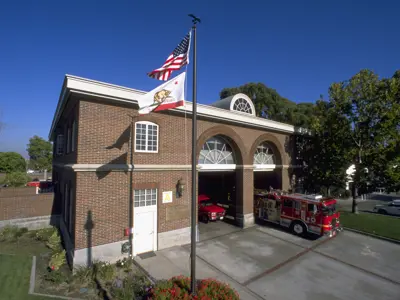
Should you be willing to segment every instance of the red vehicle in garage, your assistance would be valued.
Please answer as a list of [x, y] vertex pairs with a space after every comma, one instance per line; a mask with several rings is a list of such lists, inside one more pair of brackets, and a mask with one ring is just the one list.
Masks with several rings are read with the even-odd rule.
[[320, 195], [288, 194], [281, 193], [274, 191], [263, 194], [256, 194], [256, 212], [259, 219], [278, 224], [282, 226], [290, 228], [293, 233], [297, 235], [303, 235], [308, 232], [320, 235], [327, 235], [332, 238], [341, 228], [339, 220], [340, 214], [336, 210], [336, 200], [332, 198], [325, 198]]
[[209, 221], [213, 221], [222, 220], [225, 216], [225, 209], [215, 204], [211, 199], [211, 198], [206, 195], [199, 195], [198, 198], [198, 212], [199, 220], [204, 221], [202, 222], [208, 223]]

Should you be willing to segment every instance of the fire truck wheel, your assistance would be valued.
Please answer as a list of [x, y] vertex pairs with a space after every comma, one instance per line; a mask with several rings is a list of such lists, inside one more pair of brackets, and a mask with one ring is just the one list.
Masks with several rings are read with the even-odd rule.
[[301, 236], [305, 234], [306, 230], [305, 225], [300, 222], [293, 222], [291, 226], [291, 231], [295, 234], [299, 236]]
[[209, 221], [208, 217], [205, 215], [202, 216], [202, 221], [207, 224]]

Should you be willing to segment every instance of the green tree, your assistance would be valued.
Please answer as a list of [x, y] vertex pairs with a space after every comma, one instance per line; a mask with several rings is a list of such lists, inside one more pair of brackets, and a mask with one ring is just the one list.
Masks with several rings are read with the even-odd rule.
[[30, 179], [30, 177], [24, 172], [10, 172], [12, 173], [7, 173], [4, 180], [4, 183], [8, 185], [13, 187], [17, 187], [24, 186]]
[[27, 146], [27, 150], [30, 158], [30, 167], [36, 170], [51, 170], [52, 166], [52, 146], [51, 142], [47, 141], [40, 137], [35, 135], [34, 137], [30, 138], [29, 143]]
[[224, 88], [220, 93], [220, 98], [222, 99], [240, 93], [244, 93], [252, 99], [254, 104], [257, 116], [280, 122], [291, 124], [298, 126], [306, 127], [309, 125], [310, 117], [309, 112], [312, 111], [313, 105], [312, 103], [302, 103], [298, 104], [283, 97], [275, 90], [266, 86], [264, 83], [249, 83], [238, 87], [228, 88]]
[[325, 187], [330, 197], [331, 187], [343, 188], [345, 184], [346, 176], [345, 172], [348, 166], [347, 153], [349, 146], [345, 138], [349, 136], [350, 129], [345, 118], [337, 114], [332, 108], [330, 103], [320, 99], [317, 102], [312, 113], [310, 128], [312, 134], [309, 138], [307, 147], [303, 149], [303, 159], [305, 166], [303, 174], [304, 178], [304, 184], [307, 189], [315, 191], [320, 189], [321, 187]]
[[22, 155], [18, 153], [14, 152], [0, 152], [0, 172], [4, 173], [19, 172], [25, 172], [26, 170], [26, 162]]
[[[357, 214], [357, 205], [356, 198], [358, 189], [365, 188], [374, 173], [369, 171], [378, 170], [375, 159], [383, 153], [389, 154], [393, 140], [389, 137], [394, 135], [393, 128], [393, 124], [400, 115], [395, 116], [388, 110], [392, 110], [397, 91], [396, 79], [386, 79], [380, 80], [376, 74], [368, 70], [362, 70], [347, 81], [332, 84], [329, 90], [330, 102], [335, 113], [345, 119], [347, 124], [350, 128], [349, 140], [351, 143], [349, 150], [349, 159], [355, 163], [356, 171], [353, 180], [353, 206], [352, 211]], [[387, 157], [381, 157], [380, 168], [385, 166], [381, 164], [388, 162]]]

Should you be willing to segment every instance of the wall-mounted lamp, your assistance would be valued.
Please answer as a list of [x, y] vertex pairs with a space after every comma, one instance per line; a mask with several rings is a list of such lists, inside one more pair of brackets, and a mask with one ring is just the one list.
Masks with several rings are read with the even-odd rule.
[[179, 179], [176, 185], [176, 194], [178, 198], [182, 197], [184, 190], [185, 184], [182, 178], [180, 179]]

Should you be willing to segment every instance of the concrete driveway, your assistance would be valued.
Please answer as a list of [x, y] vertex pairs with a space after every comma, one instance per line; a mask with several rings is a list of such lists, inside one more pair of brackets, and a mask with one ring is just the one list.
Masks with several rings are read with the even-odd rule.
[[[219, 236], [211, 236], [212, 230], [204, 230], [209, 235], [197, 244], [197, 279], [212, 277], [228, 283], [240, 293], [242, 299], [294, 299], [298, 300], [347, 299], [400, 299], [400, 246], [387, 242], [346, 231], [339, 234], [336, 238], [330, 239], [323, 238], [314, 240], [299, 238], [281, 230], [263, 226], [255, 226], [243, 231], [224, 223], [218, 224], [210, 223], [199, 226], [219, 226]], [[177, 275], [190, 275], [190, 245], [175, 247], [157, 252], [155, 256], [144, 259], [136, 259], [155, 279], [165, 279]], [[200, 227], [200, 238], [203, 231]]]

